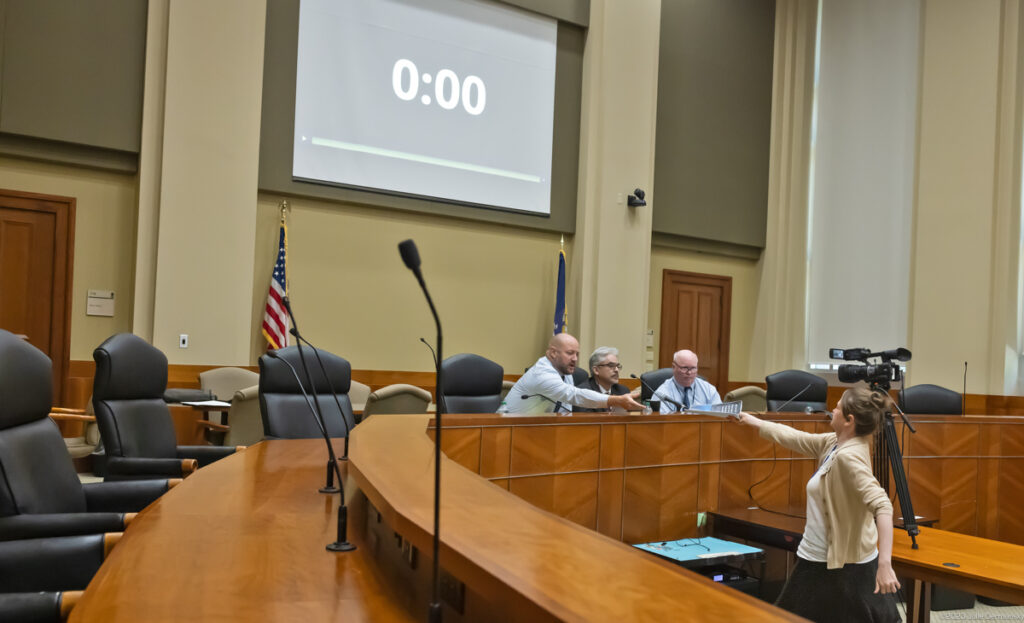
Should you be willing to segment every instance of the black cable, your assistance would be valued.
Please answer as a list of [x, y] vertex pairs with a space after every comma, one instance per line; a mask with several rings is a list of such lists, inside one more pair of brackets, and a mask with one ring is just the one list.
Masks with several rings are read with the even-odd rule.
[[777, 461], [776, 443], [772, 444], [773, 455], [772, 464], [768, 475], [763, 478], [749, 487], [747, 493], [750, 500], [754, 507], [763, 511], [775, 514], [801, 519], [805, 519], [805, 516], [788, 513], [767, 508], [758, 503], [752, 493], [753, 489], [757, 486], [767, 481], [773, 474]]

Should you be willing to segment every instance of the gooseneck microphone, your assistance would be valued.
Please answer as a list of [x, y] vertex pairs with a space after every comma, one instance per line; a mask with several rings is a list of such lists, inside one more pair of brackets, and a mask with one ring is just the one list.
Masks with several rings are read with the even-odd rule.
[[684, 410], [681, 404], [673, 399], [664, 396], [660, 394], [642, 379], [635, 374], [630, 374], [630, 377], [634, 379], [639, 380], [641, 384], [651, 392], [653, 396], [658, 398], [675, 406], [678, 412]]
[[[422, 336], [418, 339], [430, 350], [435, 367], [435, 371], [440, 369], [440, 362], [434, 348]], [[446, 412], [446, 408], [443, 403], [444, 399], [443, 392], [441, 386], [436, 388], [437, 399], [441, 407], [442, 412]]]
[[435, 386], [437, 395], [435, 418], [435, 458], [433, 560], [432, 601], [429, 608], [428, 622], [433, 623], [440, 623], [442, 619], [440, 596], [439, 535], [440, 513], [441, 440], [442, 432], [441, 424], [444, 407], [442, 396], [442, 370], [441, 366], [443, 338], [441, 324], [435, 307], [420, 270], [420, 258], [418, 250], [413, 240], [409, 239], [399, 243], [398, 248], [403, 262], [414, 274], [424, 294], [436, 325]]
[[351, 551], [357, 548], [347, 540], [347, 508], [344, 497], [343, 482], [335, 453], [326, 430], [313, 404], [305, 390], [293, 365], [275, 351], [268, 351], [267, 355], [285, 364], [291, 372], [303, 395], [313, 417], [327, 444], [330, 463], [333, 467], [333, 473], [337, 476], [338, 484], [339, 502], [336, 541], [327, 545], [326, 549], [330, 551]]
[[303, 342], [312, 349], [316, 360], [327, 384], [328, 388], [337, 407], [345, 429], [344, 450], [340, 460], [347, 461], [348, 457], [350, 430], [349, 424], [332, 383], [320, 356], [318, 349], [305, 338], [300, 335], [293, 320], [293, 325], [289, 332], [299, 341]]
[[775, 412], [782, 412], [784, 407], [789, 405], [791, 403], [797, 398], [809, 389], [814, 385], [814, 383], [810, 383], [781, 405], [775, 409]]
[[961, 415], [966, 415], [966, 394], [967, 374], [968, 362], [965, 360], [964, 365], [963, 381], [962, 404], [962, 408]]
[[[302, 348], [302, 339], [297, 330], [297, 323], [291, 306], [289, 297], [287, 295], [282, 298], [282, 302], [288, 314], [292, 327], [289, 333], [297, 337], [297, 342], [296, 346], [304, 372], [306, 381], [313, 395], [312, 401], [315, 406], [314, 418], [321, 429], [326, 431], [326, 423], [322, 415], [318, 394], [308, 369]], [[337, 493], [340, 489], [334, 486], [335, 465], [336, 459], [333, 449], [325, 432], [327, 441], [329, 458], [326, 470], [326, 483], [319, 492], [330, 494]], [[305, 397], [306, 393], [300, 382], [299, 386]]]

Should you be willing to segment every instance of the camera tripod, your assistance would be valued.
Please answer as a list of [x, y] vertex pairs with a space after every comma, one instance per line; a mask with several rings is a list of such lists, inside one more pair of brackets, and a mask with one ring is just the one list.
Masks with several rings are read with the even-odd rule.
[[[918, 549], [916, 538], [920, 531], [916, 521], [905, 472], [903, 466], [903, 459], [894, 424], [894, 414], [888, 410], [883, 417], [881, 434], [876, 438], [874, 457], [876, 476], [886, 492], [889, 493], [889, 471], [891, 466], [893, 480], [896, 489], [903, 520], [903, 524], [912, 541], [912, 549]], [[888, 395], [889, 386], [887, 382], [874, 381], [869, 384], [871, 389]], [[904, 424], [912, 433], [916, 431], [900, 408], [894, 404]]]

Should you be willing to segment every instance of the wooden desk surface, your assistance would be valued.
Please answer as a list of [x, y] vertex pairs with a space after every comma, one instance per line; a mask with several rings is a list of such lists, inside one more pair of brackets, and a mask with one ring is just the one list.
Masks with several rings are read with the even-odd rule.
[[386, 584], [375, 570], [369, 548], [363, 546], [343, 556], [325, 551], [324, 545], [334, 540], [337, 497], [318, 493], [324, 479], [324, 445], [322, 440], [261, 442], [198, 471], [146, 509], [136, 519], [88, 587], [69, 619], [73, 622], [162, 621], [293, 621], [307, 623], [326, 621], [374, 621], [403, 622], [419, 620], [401, 608], [396, 587]]
[[[1012, 602], [1024, 604], [1024, 546], [996, 541], [922, 526], [917, 540], [920, 548], [912, 550], [910, 537], [905, 530], [895, 529], [892, 558], [897, 573], [914, 578]], [[803, 533], [804, 519], [770, 513], [760, 509], [730, 509], [714, 513], [713, 521], [719, 517], [768, 529], [782, 535]]]
[[[266, 441], [202, 469], [141, 513], [90, 584], [71, 617], [71, 622], [164, 621], [424, 621], [425, 603], [417, 603], [406, 609], [415, 591], [382, 568], [375, 552], [384, 549], [393, 530], [419, 549], [421, 568], [429, 568], [433, 448], [425, 433], [428, 416], [373, 416], [353, 430], [348, 477], [350, 498], [350, 537], [360, 548], [344, 555], [327, 552], [323, 545], [333, 540], [337, 498], [316, 492], [324, 479], [322, 442], [315, 440]], [[499, 606], [469, 620], [504, 621], [798, 621], [794, 616], [541, 510], [444, 458], [443, 463], [442, 566], [465, 584], [467, 592]], [[384, 537], [361, 536], [358, 527], [376, 514], [367, 505], [367, 499], [380, 511]]]
[[[905, 531], [898, 530], [894, 532], [893, 564], [896, 571], [918, 579], [944, 585], [1014, 603], [1024, 604], [1024, 546], [1012, 544], [930, 528], [922, 527], [918, 538], [919, 550], [911, 549], [911, 539]], [[946, 563], [958, 565], [954, 568]]]

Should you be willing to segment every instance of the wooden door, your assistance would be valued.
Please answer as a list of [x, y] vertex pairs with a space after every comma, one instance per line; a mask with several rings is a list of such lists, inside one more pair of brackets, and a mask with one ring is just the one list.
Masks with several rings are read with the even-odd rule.
[[682, 349], [692, 350], [699, 356], [699, 374], [719, 389], [719, 393], [724, 395], [727, 390], [732, 277], [710, 275], [664, 269], [663, 276], [659, 361], [660, 368], [671, 366], [673, 353]]
[[48, 355], [53, 362], [55, 404], [62, 404], [62, 391], [68, 367], [70, 348], [70, 322], [75, 199], [0, 190], [0, 328], [27, 336], [28, 341]]

